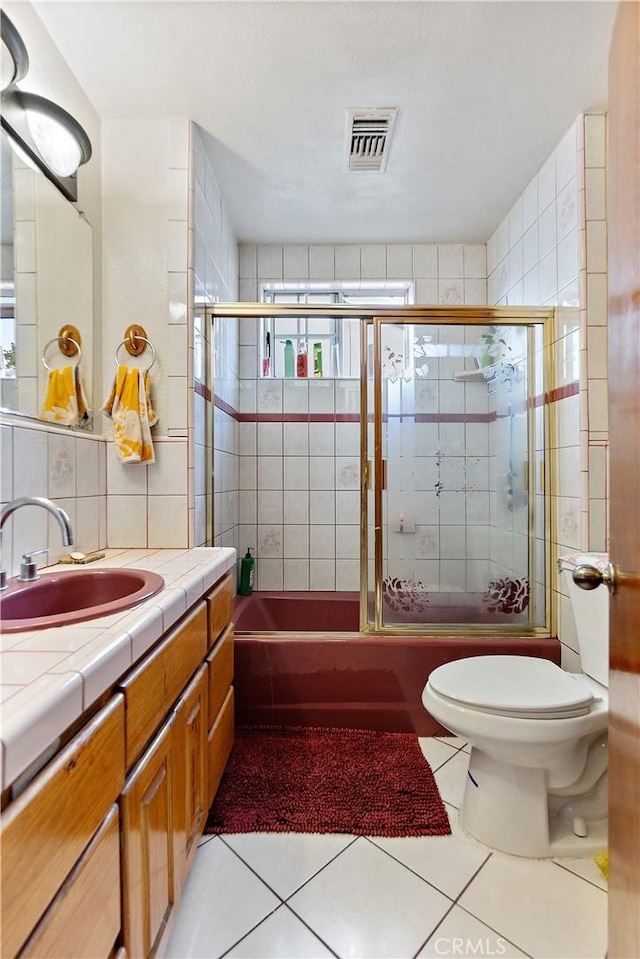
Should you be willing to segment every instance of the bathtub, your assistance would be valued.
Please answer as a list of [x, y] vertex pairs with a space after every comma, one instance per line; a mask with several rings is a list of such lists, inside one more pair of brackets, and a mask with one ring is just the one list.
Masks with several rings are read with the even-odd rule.
[[414, 732], [418, 735], [451, 735], [425, 712], [421, 700], [422, 690], [431, 671], [446, 662], [474, 655], [507, 654], [539, 656], [560, 664], [560, 645], [558, 640], [510, 637], [384, 636], [358, 633], [358, 594], [327, 592], [257, 592], [248, 597], [237, 597], [234, 612], [235, 640], [235, 688], [236, 722], [241, 723], [277, 723], [374, 729], [384, 731]]

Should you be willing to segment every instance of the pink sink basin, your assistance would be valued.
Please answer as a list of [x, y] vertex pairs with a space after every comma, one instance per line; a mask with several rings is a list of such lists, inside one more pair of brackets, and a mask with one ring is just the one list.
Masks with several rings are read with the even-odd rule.
[[11, 579], [9, 589], [0, 595], [0, 625], [2, 632], [8, 633], [66, 625], [108, 615], [133, 607], [159, 592], [164, 586], [164, 579], [154, 572], [133, 568], [76, 570], [43, 574], [37, 581], [26, 583]]

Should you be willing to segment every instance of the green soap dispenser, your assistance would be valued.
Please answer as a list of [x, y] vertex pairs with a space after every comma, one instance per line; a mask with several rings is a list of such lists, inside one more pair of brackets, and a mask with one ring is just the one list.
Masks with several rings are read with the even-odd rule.
[[248, 548], [246, 553], [241, 562], [240, 582], [239, 591], [239, 595], [249, 595], [253, 592], [254, 570], [254, 565], [255, 561], [251, 554], [251, 548]]

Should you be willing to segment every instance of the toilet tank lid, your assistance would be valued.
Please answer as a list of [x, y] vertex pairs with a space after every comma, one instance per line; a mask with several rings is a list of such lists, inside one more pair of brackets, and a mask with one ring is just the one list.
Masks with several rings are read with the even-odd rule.
[[609, 561], [609, 556], [605, 553], [593, 553], [584, 554], [570, 553], [562, 555], [558, 559], [558, 566], [560, 570], [564, 569], [568, 569], [572, 570], [582, 565], [591, 565], [603, 572]]
[[587, 711], [594, 700], [591, 689], [579, 674], [568, 673], [550, 661], [538, 657], [501, 655], [480, 655], [450, 662], [435, 669], [429, 676], [429, 683], [437, 693], [470, 707], [505, 713], [523, 713], [543, 715], [549, 712], [581, 710]]

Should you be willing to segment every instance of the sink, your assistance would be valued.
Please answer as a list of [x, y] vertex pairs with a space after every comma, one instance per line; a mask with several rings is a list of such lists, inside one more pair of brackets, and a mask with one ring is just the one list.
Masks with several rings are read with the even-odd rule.
[[2, 632], [8, 633], [66, 625], [108, 615], [133, 607], [159, 592], [164, 586], [164, 579], [154, 572], [133, 568], [74, 570], [42, 574], [37, 581], [23, 583], [15, 579], [11, 580], [8, 590], [0, 594], [0, 617]]

